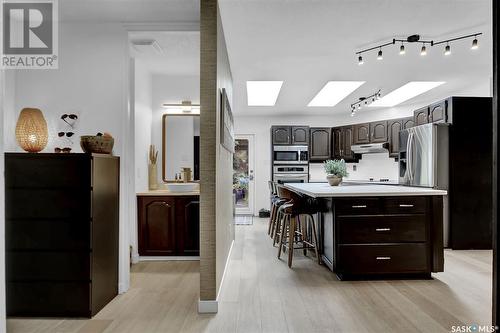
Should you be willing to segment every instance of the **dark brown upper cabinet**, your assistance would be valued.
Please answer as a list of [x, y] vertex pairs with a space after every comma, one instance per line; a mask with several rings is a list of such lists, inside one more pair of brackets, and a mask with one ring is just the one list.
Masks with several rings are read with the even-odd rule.
[[388, 123], [388, 132], [389, 152], [389, 156], [392, 157], [398, 157], [399, 151], [399, 132], [403, 129], [403, 125], [404, 119], [393, 119], [395, 120], [390, 120], [386, 123]]
[[272, 126], [271, 131], [272, 141], [273, 145], [286, 145], [291, 144], [291, 127], [289, 126]]
[[332, 148], [332, 153], [334, 159], [341, 159], [342, 157], [342, 151], [343, 139], [344, 133], [342, 127], [332, 128], [332, 144], [333, 150]]
[[387, 142], [388, 140], [388, 136], [387, 121], [381, 121], [377, 122], [374, 122], [370, 123], [370, 142], [375, 143], [380, 143]]
[[332, 128], [310, 128], [310, 161], [323, 161], [327, 159], [331, 158], [331, 140], [332, 142], [331, 136]]
[[447, 101], [445, 100], [438, 103], [434, 104], [429, 107], [429, 122], [432, 123], [444, 123], [448, 122]]
[[348, 162], [356, 160], [355, 156], [351, 149], [351, 147], [354, 143], [354, 139], [353, 132], [354, 134], [353, 126], [346, 126], [342, 128], [343, 133], [343, 135], [342, 158]]
[[426, 108], [417, 109], [419, 110], [414, 111], [414, 118], [415, 126], [417, 126], [429, 123], [429, 107], [424, 107]]
[[415, 126], [415, 121], [413, 116], [411, 116], [402, 119], [402, 129], [406, 129], [411, 128]]
[[305, 126], [295, 126], [291, 127], [291, 144], [298, 145], [308, 145], [309, 141], [309, 127]]
[[354, 130], [353, 144], [363, 144], [370, 143], [370, 127], [369, 123], [364, 123], [362, 124], [357, 124], [353, 126]]

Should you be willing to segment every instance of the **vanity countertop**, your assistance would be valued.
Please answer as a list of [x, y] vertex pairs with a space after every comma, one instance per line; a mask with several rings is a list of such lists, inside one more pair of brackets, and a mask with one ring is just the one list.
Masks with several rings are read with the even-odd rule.
[[135, 195], [140, 196], [199, 196], [201, 192], [197, 191], [188, 191], [190, 192], [184, 191], [180, 191], [160, 190], [150, 190], [148, 191], [143, 192], [139, 192]]

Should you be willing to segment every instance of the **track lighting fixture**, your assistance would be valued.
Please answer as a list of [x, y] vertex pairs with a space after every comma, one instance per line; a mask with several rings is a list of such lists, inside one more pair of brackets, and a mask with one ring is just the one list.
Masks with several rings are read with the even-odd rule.
[[354, 116], [356, 111], [361, 109], [363, 105], [368, 105], [368, 104], [373, 102], [378, 99], [381, 95], [381, 93], [379, 89], [377, 92], [371, 95], [364, 97], [360, 97], [358, 101], [354, 103], [351, 104], [351, 116]]
[[421, 49], [420, 55], [422, 56], [426, 56], [427, 55], [427, 51], [426, 48], [425, 43], [424, 43]]
[[421, 40], [419, 35], [413, 35], [409, 36], [405, 39], [398, 39], [394, 38], [391, 42], [389, 42], [359, 51], [355, 53], [358, 57], [358, 62], [360, 65], [363, 64], [362, 58], [362, 54], [374, 50], [378, 50], [377, 56], [377, 60], [383, 60], [383, 53], [382, 48], [387, 46], [396, 44], [396, 42], [401, 42], [399, 53], [400, 55], [404, 55], [406, 52], [404, 43], [421, 43], [422, 45], [420, 52], [420, 55], [423, 56], [427, 55], [427, 45], [430, 45], [432, 47], [437, 45], [446, 43], [444, 55], [451, 55], [451, 48], [449, 43], [452, 42], [473, 37], [471, 48], [471, 50], [477, 50], [479, 46], [477, 37], [483, 34], [480, 32], [477, 33], [471, 34], [448, 39], [436, 42], [432, 40]]
[[447, 56], [451, 54], [451, 49], [448, 43], [445, 48], [445, 50], [444, 55], [448, 55]]

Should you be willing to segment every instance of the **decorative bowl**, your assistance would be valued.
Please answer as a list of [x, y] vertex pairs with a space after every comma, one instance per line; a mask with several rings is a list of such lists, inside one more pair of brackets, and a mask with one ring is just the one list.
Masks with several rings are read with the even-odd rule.
[[107, 136], [80, 136], [80, 144], [83, 151], [87, 153], [92, 153], [111, 154], [114, 144], [114, 138]]

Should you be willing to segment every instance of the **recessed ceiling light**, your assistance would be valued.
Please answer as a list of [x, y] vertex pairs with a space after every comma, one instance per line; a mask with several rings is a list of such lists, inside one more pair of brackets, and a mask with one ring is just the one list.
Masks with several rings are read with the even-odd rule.
[[376, 101], [369, 105], [371, 107], [391, 107], [399, 104], [428, 91], [441, 85], [446, 82], [424, 81], [412, 81], [393, 91], [386, 95], [382, 98]]
[[283, 81], [247, 81], [247, 100], [248, 106], [274, 106], [276, 102], [278, 96], [283, 83]]
[[310, 107], [333, 107], [358, 88], [366, 82], [364, 81], [329, 81], [317, 94], [310, 102], [308, 105]]

